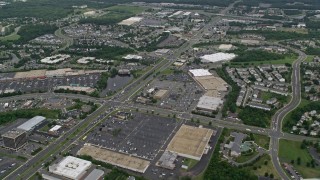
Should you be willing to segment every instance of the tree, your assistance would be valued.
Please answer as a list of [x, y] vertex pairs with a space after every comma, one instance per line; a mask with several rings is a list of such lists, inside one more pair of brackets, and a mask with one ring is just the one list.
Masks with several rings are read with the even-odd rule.
[[273, 179], [274, 177], [275, 176], [271, 173], [269, 177]]
[[299, 156], [297, 159], [297, 164], [300, 165], [301, 165], [301, 158]]

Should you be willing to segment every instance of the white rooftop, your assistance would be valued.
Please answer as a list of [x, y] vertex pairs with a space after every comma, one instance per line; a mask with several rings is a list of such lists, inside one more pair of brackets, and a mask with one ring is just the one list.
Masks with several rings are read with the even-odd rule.
[[193, 69], [188, 71], [195, 77], [209, 76], [213, 75], [208, 71], [210, 70], [204, 69]]
[[67, 156], [61, 161], [59, 163], [49, 167], [49, 171], [52, 173], [66, 177], [71, 179], [75, 179], [77, 180], [82, 178], [82, 177], [91, 166], [93, 164], [89, 161], [84, 160], [71, 156]]
[[144, 18], [142, 17], [131, 17], [129, 18], [124, 20], [117, 24], [121, 25], [125, 25], [129, 26], [134, 24], [135, 23], [139, 22]]
[[236, 57], [236, 55], [232, 53], [222, 53], [220, 52], [218, 53], [206, 55], [200, 57], [202, 62], [207, 63], [211, 63], [223, 61], [227, 61], [231, 60]]
[[219, 47], [220, 50], [232, 50], [230, 49], [234, 46], [231, 44], [221, 44]]
[[131, 59], [141, 60], [142, 58], [142, 56], [129, 54], [129, 55], [124, 56], [123, 58], [127, 60], [133, 60]]
[[42, 116], [36, 116], [32, 118], [24, 123], [17, 127], [17, 129], [22, 130], [29, 131], [31, 130], [36, 126], [45, 120], [46, 118]]
[[71, 57], [70, 55], [62, 54], [57, 54], [59, 55], [50, 56], [52, 57], [47, 57], [43, 59], [39, 60], [43, 63], [50, 64], [53, 64], [58, 63], [67, 59]]
[[216, 110], [220, 107], [219, 106], [223, 104], [223, 100], [221, 98], [206, 96], [202, 96], [199, 100], [198, 105], [197, 103], [197, 108], [199, 108], [209, 110]]
[[236, 57], [236, 55], [232, 53], [222, 53], [220, 52], [215, 54], [211, 54], [205, 55], [200, 57], [202, 62], [208, 63], [212, 62], [211, 63], [215, 62], [224, 61], [229, 61]]
[[93, 57], [83, 57], [79, 59], [78, 58], [77, 63], [82, 64], [87, 64], [91, 61], [95, 60], [97, 58]]
[[52, 132], [57, 131], [63, 126], [59, 125], [56, 125], [50, 129], [49, 132]]

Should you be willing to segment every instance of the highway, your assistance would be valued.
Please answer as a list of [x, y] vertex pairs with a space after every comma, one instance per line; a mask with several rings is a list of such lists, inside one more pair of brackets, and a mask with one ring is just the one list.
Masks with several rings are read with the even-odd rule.
[[[306, 55], [299, 51], [299, 56], [298, 60], [294, 62], [293, 67], [292, 83], [293, 89], [293, 97], [290, 103], [276, 113], [272, 121], [271, 129], [261, 128], [223, 120], [191, 114], [187, 112], [179, 112], [174, 110], [158, 108], [153, 106], [148, 106], [140, 104], [133, 104], [122, 101], [108, 100], [101, 98], [96, 98], [83, 95], [46, 93], [32, 94], [27, 94], [11, 97], [1, 98], [0, 102], [5, 102], [9, 100], [13, 100], [35, 98], [47, 98], [56, 96], [75, 99], [79, 99], [101, 103], [102, 105], [99, 109], [82, 121], [76, 126], [56, 141], [48, 146], [48, 147], [26, 163], [7, 176], [6, 179], [15, 179], [20, 175], [26, 173], [23, 177], [32, 175], [34, 173], [42, 166], [41, 164], [45, 161], [42, 157], [49, 157], [53, 154], [56, 154], [64, 147], [60, 144], [72, 144], [75, 140], [74, 138], [68, 139], [77, 129], [87, 125], [96, 119], [101, 113], [105, 112], [108, 108], [106, 105], [113, 107], [136, 109], [138, 108], [141, 112], [145, 111], [150, 113], [153, 111], [160, 115], [166, 116], [176, 114], [180, 119], [191, 120], [191, 118], [200, 119], [202, 124], [207, 124], [211, 121], [213, 126], [223, 127], [260, 134], [271, 136], [270, 153], [272, 157], [272, 160], [280, 176], [284, 179], [288, 179], [281, 167], [278, 157], [279, 139], [281, 138], [285, 139], [302, 141], [304, 139], [314, 140], [316, 138], [295, 135], [281, 132], [281, 123], [284, 116], [298, 105], [300, 101], [300, 62], [305, 59]], [[80, 132], [76, 137], [80, 137], [88, 131]]]
[[[5, 179], [11, 180], [15, 180], [19, 178], [20, 179], [26, 179], [32, 175], [40, 168], [44, 165], [41, 165], [51, 159], [50, 157], [56, 155], [67, 146], [71, 144], [78, 138], [85, 134], [85, 133], [89, 131], [89, 127], [91, 128], [94, 126], [88, 126], [102, 114], [106, 112], [110, 106], [106, 106], [106, 104], [101, 105], [96, 111], [73, 127], [70, 131], [66, 132], [63, 136], [61, 136], [54, 142], [47, 146], [47, 148], [38, 153], [38, 154], [15, 170], [5, 177]], [[107, 117], [111, 112], [104, 116]], [[83, 131], [79, 132], [78, 131], [82, 129], [82, 130]], [[101, 121], [105, 118], [103, 118], [99, 121]]]
[[[299, 56], [297, 60], [293, 63], [292, 68], [292, 80], [291, 84], [292, 88], [292, 98], [290, 102], [282, 108], [276, 112], [274, 116], [273, 115], [272, 123], [271, 127], [272, 127], [270, 135], [271, 139], [270, 140], [270, 154], [275, 168], [282, 179], [290, 179], [286, 174], [282, 168], [279, 159], [278, 155], [279, 147], [279, 139], [284, 137], [282, 135], [281, 137], [282, 131], [282, 126], [283, 120], [286, 115], [293, 110], [300, 104], [301, 98], [301, 94], [300, 73], [300, 63], [305, 60], [307, 56], [302, 52], [296, 49], [295, 49], [288, 47], [286, 48], [290, 49], [299, 54]], [[294, 139], [292, 140], [296, 140], [298, 139]]]
[[[24, 180], [34, 174], [38, 169], [42, 167], [42, 163], [47, 162], [50, 158], [50, 156], [56, 155], [67, 146], [74, 142], [88, 131], [92, 122], [94, 122], [99, 116], [107, 111], [109, 107], [113, 107], [137, 109], [140, 111], [145, 111], [158, 113], [165, 116], [176, 114], [180, 119], [191, 120], [191, 118], [200, 119], [202, 124], [207, 124], [211, 121], [213, 126], [223, 127], [245, 131], [271, 136], [270, 145], [270, 152], [274, 166], [282, 179], [289, 179], [281, 167], [278, 156], [279, 142], [279, 138], [294, 140], [312, 139], [312, 138], [284, 133], [281, 131], [282, 121], [286, 114], [298, 106], [301, 100], [300, 73], [300, 64], [307, 56], [299, 50], [293, 50], [299, 53], [299, 58], [293, 63], [292, 82], [292, 100], [275, 114], [272, 120], [271, 129], [255, 127], [233, 122], [224, 121], [219, 119], [195, 115], [186, 112], [182, 112], [137, 104], [130, 104], [132, 97], [150, 82], [154, 79], [153, 75], [157, 72], [161, 72], [170, 66], [185, 50], [189, 49], [201, 39], [202, 33], [206, 31], [221, 19], [221, 17], [215, 17], [207, 24], [187, 42], [185, 43], [173, 53], [167, 56], [143, 75], [127, 86], [120, 92], [114, 95], [111, 99], [107, 100], [104, 98], [96, 98], [83, 95], [46, 93], [36, 94], [27, 94], [13, 97], [1, 98], [0, 102], [4, 102], [14, 100], [34, 98], [47, 98], [56, 96], [91, 101], [102, 104], [100, 108], [79, 123], [64, 135], [59, 138], [45, 149], [39, 153], [33, 158], [29, 160], [24, 164], [8, 175], [5, 179], [18, 179], [17, 176]], [[232, 3], [228, 8], [222, 11], [221, 14], [225, 14], [233, 5]]]

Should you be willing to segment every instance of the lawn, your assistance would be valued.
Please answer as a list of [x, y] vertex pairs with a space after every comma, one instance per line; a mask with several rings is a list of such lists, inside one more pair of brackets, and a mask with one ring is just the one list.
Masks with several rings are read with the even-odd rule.
[[160, 73], [163, 75], [169, 75], [174, 73], [174, 70], [170, 68], [164, 70]]
[[68, 111], [73, 110], [75, 109], [80, 110], [82, 106], [86, 104], [86, 103], [79, 100], [78, 100], [74, 102], [76, 103], [75, 104], [71, 106], [66, 108]]
[[269, 92], [262, 92], [261, 95], [262, 100], [265, 102], [268, 100], [272, 98], [277, 98], [279, 102], [283, 103], [284, 104], [289, 102], [290, 100], [290, 96], [284, 96], [277, 94]]
[[259, 153], [256, 151], [253, 152], [247, 155], [242, 155], [236, 158], [236, 162], [241, 163], [243, 163], [251, 159], [257, 155]]
[[269, 155], [266, 154], [261, 157], [260, 158], [257, 162], [255, 162], [252, 166], [244, 167], [244, 169], [246, 169], [254, 174], [258, 176], [264, 176], [266, 172], [270, 175], [271, 174], [273, 174], [275, 179], [279, 179], [279, 177], [276, 170], [275, 170], [271, 161], [271, 159]]
[[107, 8], [107, 10], [112, 11], [119, 12], [123, 12], [135, 14], [138, 14], [146, 10], [147, 8], [136, 6], [130, 6], [116, 5], [118, 6], [114, 6]]
[[[295, 163], [293, 165], [296, 170], [304, 177], [302, 178], [313, 178], [320, 177], [320, 168], [319, 166], [315, 168], [309, 167], [308, 168], [306, 164], [312, 160], [312, 158], [308, 152], [307, 149], [302, 149], [300, 148], [301, 144], [301, 142], [292, 141], [281, 139], [280, 142], [279, 157], [281, 162], [286, 162], [291, 164], [292, 159]], [[300, 157], [301, 159], [301, 165], [297, 165], [297, 158]]]
[[292, 32], [304, 34], [308, 34], [308, 29], [304, 28], [288, 28], [284, 27], [279, 30], [281, 31], [288, 32]]
[[253, 134], [254, 140], [255, 143], [261, 147], [265, 148], [266, 149], [270, 148], [269, 147], [270, 137], [263, 135], [257, 134]]
[[314, 57], [314, 55], [308, 55], [305, 61], [306, 62], [312, 62]]
[[39, 129], [39, 131], [46, 132], [47, 132], [51, 129], [48, 124]]
[[188, 166], [188, 169], [190, 169], [196, 165], [199, 161], [187, 158], [185, 158], [183, 164], [184, 165]]
[[14, 41], [19, 39], [21, 37], [15, 33], [11, 34], [6, 36], [0, 37], [0, 41]]

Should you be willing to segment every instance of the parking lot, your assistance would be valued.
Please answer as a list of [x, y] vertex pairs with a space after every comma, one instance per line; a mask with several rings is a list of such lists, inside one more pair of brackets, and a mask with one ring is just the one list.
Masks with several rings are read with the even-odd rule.
[[167, 96], [157, 102], [157, 106], [162, 108], [171, 109], [183, 112], [187, 112], [193, 110], [203, 93], [202, 89], [194, 82], [190, 81], [181, 82], [179, 81], [158, 80], [154, 80], [149, 87], [156, 87], [160, 89], [164, 89], [169, 90], [169, 92]]
[[112, 117], [95, 130], [92, 134], [88, 136], [88, 141], [89, 143], [104, 147], [115, 151], [133, 155], [149, 160], [153, 160], [158, 153], [159, 149], [168, 141], [169, 141], [169, 137], [177, 126], [178, 123], [173, 119], [138, 113], [134, 113], [131, 119], [127, 120], [120, 120]]
[[20, 161], [19, 161], [15, 159], [3, 156], [0, 156], [0, 179], [4, 177], [8, 174], [13, 170], [19, 166]]
[[3, 94], [6, 90], [10, 90], [12, 89], [16, 91], [27, 92], [48, 91], [52, 90], [53, 87], [60, 86], [67, 86], [71, 85], [89, 87], [95, 87], [96, 84], [100, 77], [100, 74], [93, 74], [89, 75], [85, 75], [73, 76], [65, 77], [51, 78], [41, 79], [17, 80], [1, 82], [0, 85], [0, 90]]

